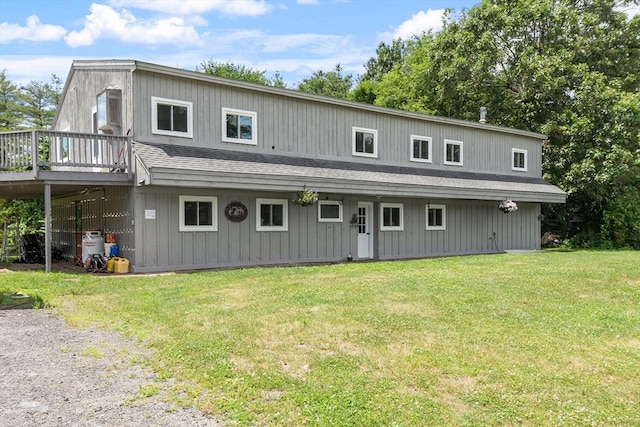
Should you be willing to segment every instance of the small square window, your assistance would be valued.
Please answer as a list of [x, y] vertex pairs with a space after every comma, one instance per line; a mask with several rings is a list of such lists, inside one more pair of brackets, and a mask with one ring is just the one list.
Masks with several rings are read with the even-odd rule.
[[444, 164], [450, 165], [454, 165], [463, 166], [463, 142], [461, 141], [448, 140], [444, 139], [444, 145], [445, 151]]
[[152, 97], [152, 133], [157, 134], [192, 138], [192, 102], [174, 100], [156, 97]]
[[179, 196], [180, 211], [179, 218], [180, 222], [179, 231], [217, 231], [217, 197], [187, 196]]
[[512, 148], [512, 170], [517, 171], [522, 171], [527, 172], [527, 150]]
[[222, 108], [222, 141], [243, 144], [257, 145], [257, 137], [256, 133], [257, 125], [257, 113], [255, 112], [231, 109], [226, 108]]
[[288, 199], [256, 199], [256, 209], [257, 213], [256, 220], [256, 231], [288, 231]]
[[331, 201], [323, 200], [318, 202], [318, 222], [343, 222], [343, 206], [341, 202], [335, 201]]
[[411, 135], [410, 139], [411, 143], [411, 161], [424, 162], [431, 163], [432, 153], [432, 138], [423, 136]]
[[428, 204], [426, 207], [426, 230], [445, 230], [446, 226], [446, 205], [432, 205]]
[[355, 156], [372, 157], [377, 158], [377, 130], [364, 128], [352, 127], [352, 139], [353, 149], [352, 154]]
[[380, 224], [380, 231], [403, 231], [403, 204], [399, 203], [380, 203], [380, 215], [381, 219]]

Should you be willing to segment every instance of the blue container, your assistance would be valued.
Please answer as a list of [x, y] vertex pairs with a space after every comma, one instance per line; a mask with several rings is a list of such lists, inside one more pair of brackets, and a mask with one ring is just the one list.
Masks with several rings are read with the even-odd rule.
[[112, 247], [111, 245], [109, 257], [115, 257], [119, 256], [119, 249], [117, 245], [115, 243]]

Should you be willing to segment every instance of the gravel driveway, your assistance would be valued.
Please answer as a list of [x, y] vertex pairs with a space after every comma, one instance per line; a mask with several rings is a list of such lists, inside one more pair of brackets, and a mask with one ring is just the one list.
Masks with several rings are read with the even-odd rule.
[[[93, 329], [83, 330], [72, 328], [48, 310], [15, 309], [0, 311], [0, 426], [219, 426], [216, 421], [193, 409], [183, 409], [162, 401], [162, 397], [170, 386], [170, 382], [155, 381], [152, 374], [133, 362], [145, 356], [147, 350], [114, 332]], [[140, 397], [139, 390], [146, 386], [160, 387], [160, 391], [152, 397]]]

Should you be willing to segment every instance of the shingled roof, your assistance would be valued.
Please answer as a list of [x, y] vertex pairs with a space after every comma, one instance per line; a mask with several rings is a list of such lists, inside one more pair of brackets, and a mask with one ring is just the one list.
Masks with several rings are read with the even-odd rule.
[[512, 175], [490, 174], [452, 170], [385, 165], [370, 163], [294, 157], [272, 154], [266, 154], [164, 144], [151, 144], [134, 142], [134, 153], [148, 174], [145, 183], [155, 185], [175, 185], [191, 187], [203, 187], [283, 191], [296, 191], [303, 185], [320, 192], [407, 197], [420, 197], [495, 200], [510, 198], [515, 200], [537, 202], [564, 202], [566, 194], [541, 178]]

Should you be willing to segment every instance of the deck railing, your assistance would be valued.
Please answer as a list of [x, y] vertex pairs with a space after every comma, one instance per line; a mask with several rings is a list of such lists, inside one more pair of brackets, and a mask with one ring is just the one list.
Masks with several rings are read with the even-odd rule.
[[37, 130], [32, 131], [0, 132], [0, 172], [17, 172], [45, 170], [104, 172], [118, 172], [131, 174], [131, 139], [127, 136], [119, 136], [99, 134]]

